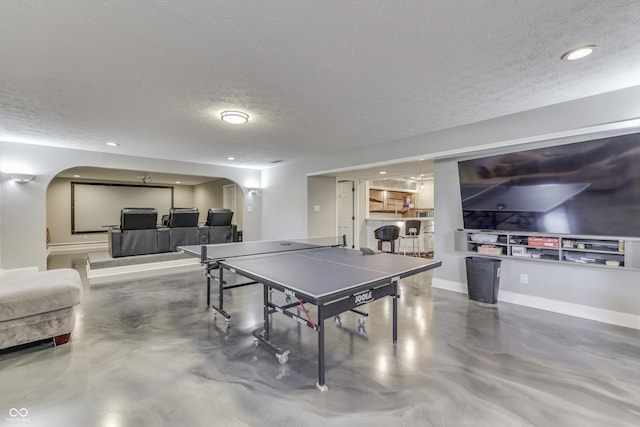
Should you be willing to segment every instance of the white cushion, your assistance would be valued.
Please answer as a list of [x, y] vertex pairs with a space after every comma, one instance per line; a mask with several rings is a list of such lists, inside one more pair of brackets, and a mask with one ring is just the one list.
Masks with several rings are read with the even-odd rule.
[[4, 276], [0, 278], [0, 321], [10, 320], [61, 309], [71, 307], [80, 303], [82, 286], [79, 274], [76, 270], [68, 268]]

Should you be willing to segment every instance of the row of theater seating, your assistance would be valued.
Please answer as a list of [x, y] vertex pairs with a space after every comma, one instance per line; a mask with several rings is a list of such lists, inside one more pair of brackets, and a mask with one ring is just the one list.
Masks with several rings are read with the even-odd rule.
[[199, 212], [197, 208], [171, 208], [169, 214], [163, 217], [163, 222], [162, 226], [157, 225], [157, 210], [153, 208], [125, 208], [121, 210], [120, 227], [111, 227], [108, 231], [109, 254], [114, 258], [119, 257], [170, 252], [175, 252], [179, 246], [200, 244], [227, 243], [237, 241], [237, 226], [231, 224], [233, 212], [227, 209], [209, 209], [205, 226], [198, 226]]

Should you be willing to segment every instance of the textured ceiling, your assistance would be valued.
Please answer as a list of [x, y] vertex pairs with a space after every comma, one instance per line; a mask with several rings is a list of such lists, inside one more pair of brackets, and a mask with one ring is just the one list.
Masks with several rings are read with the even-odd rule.
[[[227, 155], [236, 156], [234, 165], [260, 168], [269, 167], [275, 159], [289, 162], [407, 137], [640, 84], [640, 0], [404, 0], [375, 0], [163, 1], [152, 0], [56, 1], [3, 0], [0, 12], [0, 140], [39, 144], [213, 164], [228, 164]], [[598, 44], [597, 52], [586, 60], [571, 63], [558, 60], [564, 51], [583, 44]], [[247, 126], [233, 126], [221, 122], [217, 116], [222, 109], [241, 109], [252, 116]], [[106, 147], [106, 141], [117, 141], [120, 147]]]

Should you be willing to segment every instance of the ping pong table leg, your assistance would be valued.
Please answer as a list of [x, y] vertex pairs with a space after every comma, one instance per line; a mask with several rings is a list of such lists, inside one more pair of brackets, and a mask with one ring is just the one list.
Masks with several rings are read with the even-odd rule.
[[269, 287], [263, 284], [263, 307], [264, 325], [264, 329], [263, 336], [264, 340], [268, 341], [270, 340], [269, 333]]
[[393, 315], [392, 340], [395, 345], [397, 342], [397, 305], [398, 297], [397, 290], [398, 288], [397, 281], [396, 279], [393, 283], [393, 292], [392, 297], [393, 311]]
[[[215, 322], [217, 313], [222, 314], [226, 321], [229, 326], [230, 318], [230, 314], [224, 311], [223, 306], [224, 284], [224, 268], [220, 267], [217, 263], [215, 264], [209, 264], [207, 268], [207, 305], [213, 309], [213, 317]], [[211, 278], [218, 281], [219, 285], [218, 306], [211, 303]], [[211, 270], [218, 269], [219, 275], [217, 280], [215, 276], [212, 277]]]
[[210, 283], [211, 285], [210, 267], [208, 264], [205, 271], [205, 275], [207, 279], [207, 306], [209, 307], [211, 304], [210, 300], [211, 298]]
[[223, 274], [224, 268], [220, 267], [219, 270], [219, 286], [218, 307], [220, 311], [224, 311], [223, 304], [224, 285], [224, 281]]
[[324, 321], [323, 304], [317, 305], [318, 313], [317, 312], [318, 319], [317, 323], [318, 343], [318, 382], [315, 386], [321, 391], [328, 391], [328, 387], [325, 382], [325, 365], [324, 342]]

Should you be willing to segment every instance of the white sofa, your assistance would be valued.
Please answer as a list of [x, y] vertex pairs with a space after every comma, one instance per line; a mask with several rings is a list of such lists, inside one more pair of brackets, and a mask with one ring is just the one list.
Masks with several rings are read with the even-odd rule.
[[80, 303], [82, 288], [81, 280], [78, 271], [67, 268], [35, 272], [23, 273], [0, 276], [0, 350], [19, 345], [51, 338], [55, 345], [63, 344], [68, 341], [75, 324], [74, 306]]

